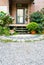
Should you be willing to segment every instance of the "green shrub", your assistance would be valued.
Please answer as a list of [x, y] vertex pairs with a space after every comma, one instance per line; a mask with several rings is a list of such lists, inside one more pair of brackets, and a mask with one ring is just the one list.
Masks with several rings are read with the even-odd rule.
[[3, 33], [3, 28], [4, 27], [0, 26], [0, 35], [4, 34]]
[[44, 22], [42, 22], [42, 30], [44, 30]]
[[0, 25], [3, 25], [4, 21], [2, 20], [0, 20]]
[[7, 14], [1, 11], [0, 14], [0, 19], [3, 20], [6, 15]]
[[33, 22], [29, 23], [26, 27], [27, 28], [29, 32], [34, 31], [38, 32], [36, 33], [41, 33], [42, 26], [41, 26], [35, 22]]
[[30, 31], [33, 31], [34, 30], [35, 32], [38, 27], [38, 24], [34, 22], [32, 22], [27, 25], [27, 29]]
[[6, 13], [5, 14], [2, 10], [0, 13], [0, 35], [4, 34], [5, 35], [10, 35], [9, 28], [7, 26], [13, 22], [13, 20], [11, 16]]
[[38, 26], [36, 30], [37, 30], [37, 33], [42, 33], [43, 28], [42, 30], [42, 24], [38, 24]]
[[0, 24], [4, 26], [4, 25], [11, 24], [13, 21], [12, 17], [6, 13], [5, 13], [1, 11], [0, 14]]
[[42, 24], [41, 23], [42, 26], [42, 30], [44, 30], [44, 14], [42, 20], [41, 18]]
[[9, 36], [10, 34], [10, 30], [9, 32], [10, 29], [6, 27], [3, 27], [3, 34]]
[[10, 29], [8, 27], [4, 27], [0, 26], [0, 35], [5, 35], [9, 36], [10, 34]]
[[4, 25], [12, 24], [13, 20], [11, 16], [10, 15], [6, 15], [4, 19]]
[[42, 13], [38, 11], [33, 13], [30, 15], [30, 21], [32, 22], [33, 21], [37, 23], [41, 23], [42, 15]]
[[41, 12], [44, 16], [44, 8], [43, 9], [42, 7]]
[[44, 21], [44, 14], [41, 20], [43, 24]]

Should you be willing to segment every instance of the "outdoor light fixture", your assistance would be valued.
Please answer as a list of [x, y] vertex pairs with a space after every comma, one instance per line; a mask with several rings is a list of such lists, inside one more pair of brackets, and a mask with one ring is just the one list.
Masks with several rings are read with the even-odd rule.
[[35, 4], [34, 0], [33, 3], [34, 4]]

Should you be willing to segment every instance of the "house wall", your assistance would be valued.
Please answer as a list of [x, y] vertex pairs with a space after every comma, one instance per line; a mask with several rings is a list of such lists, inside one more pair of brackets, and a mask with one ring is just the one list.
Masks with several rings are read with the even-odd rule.
[[40, 10], [43, 8], [44, 8], [44, 0], [34, 0], [35, 4], [35, 11]]
[[[29, 22], [29, 14], [30, 14], [34, 12], [39, 10], [40, 11], [43, 7], [44, 9], [44, 0], [34, 0], [34, 3], [30, 4], [28, 4], [28, 24]], [[13, 23], [16, 23], [16, 5], [15, 3], [12, 7], [12, 15], [15, 19], [15, 22]]]
[[[30, 20], [29, 19], [29, 14], [30, 14], [38, 10], [42, 10], [40, 9], [44, 8], [44, 0], [35, 0], [33, 1], [35, 2], [30, 4], [29, 2], [28, 7], [28, 24]], [[9, 0], [0, 0], [0, 11], [3, 11], [9, 13]], [[10, 7], [12, 7], [11, 12], [11, 14], [14, 18], [15, 19], [13, 23], [15, 24], [16, 22], [16, 4], [14, 2], [13, 5]]]
[[[44, 0], [34, 0], [34, 4], [30, 4], [32, 5], [28, 7], [29, 9], [29, 11], [30, 13], [35, 11], [40, 10], [44, 7]], [[9, 0], [0, 0], [0, 11], [3, 10], [1, 11], [9, 12]], [[12, 10], [13, 11], [12, 15], [13, 17], [13, 13], [15, 13], [15, 8], [16, 10], [15, 6], [11, 6], [13, 7]], [[15, 4], [14, 3], [14, 5], [15, 5]], [[29, 8], [30, 7], [32, 8]], [[14, 8], [14, 11], [13, 10]]]
[[43, 7], [44, 9], [44, 0], [34, 0], [34, 4], [32, 5], [31, 6], [31, 11], [34, 12], [39, 10], [40, 11]]
[[0, 11], [3, 11], [9, 13], [9, 0], [0, 0]]
[[[13, 3], [12, 8], [11, 14], [14, 19], [15, 19], [13, 23], [17, 24], [16, 23], [16, 3]], [[31, 12], [31, 6], [32, 5], [28, 4], [28, 24], [29, 22], [29, 15]]]
[[16, 4], [14, 3], [13, 2], [11, 14], [14, 19], [14, 23], [13, 21], [14, 25], [16, 22]]

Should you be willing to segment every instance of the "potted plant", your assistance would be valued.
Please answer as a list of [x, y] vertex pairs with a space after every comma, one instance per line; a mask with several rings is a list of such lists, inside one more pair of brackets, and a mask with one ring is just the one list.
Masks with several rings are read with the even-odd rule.
[[29, 23], [26, 27], [31, 34], [36, 34], [38, 26], [38, 24], [34, 22], [30, 22], [32, 23]]

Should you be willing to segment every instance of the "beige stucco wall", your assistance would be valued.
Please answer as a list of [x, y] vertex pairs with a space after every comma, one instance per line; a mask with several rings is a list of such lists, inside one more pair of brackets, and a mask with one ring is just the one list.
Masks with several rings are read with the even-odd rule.
[[3, 11], [9, 13], [9, 0], [0, 0], [0, 11]]

